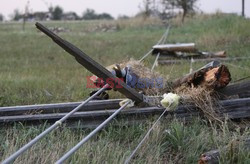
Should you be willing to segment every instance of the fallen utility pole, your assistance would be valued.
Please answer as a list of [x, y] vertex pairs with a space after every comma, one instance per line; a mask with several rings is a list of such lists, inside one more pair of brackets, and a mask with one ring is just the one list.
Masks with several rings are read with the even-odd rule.
[[[217, 110], [219, 114], [220, 112], [222, 117], [226, 115], [231, 119], [235, 119], [248, 118], [250, 117], [250, 98], [244, 98], [240, 99], [233, 99], [220, 101], [220, 106]], [[64, 117], [67, 113], [54, 113], [50, 114], [46, 114], [26, 115], [10, 116], [6, 116], [0, 117], [0, 123], [5, 125], [10, 124], [16, 122], [22, 122], [28, 124], [35, 124], [43, 122], [52, 122], [60, 118]], [[77, 112], [68, 119], [67, 123], [79, 121], [83, 124], [83, 127], [88, 128], [88, 125], [92, 125], [90, 126], [93, 127], [93, 123], [97, 124], [108, 118], [111, 114], [115, 112], [112, 108], [111, 110], [89, 111]], [[146, 107], [142, 108], [133, 108], [127, 109], [121, 112], [118, 118], [125, 118], [130, 120], [128, 121], [136, 120], [142, 118], [146, 118], [150, 116], [155, 115], [161, 114], [164, 109], [163, 107]], [[188, 118], [192, 116], [197, 116], [202, 115], [197, 107], [193, 105], [181, 105], [173, 112], [167, 112], [166, 114], [174, 115], [178, 118]]]
[[186, 84], [190, 86], [199, 86], [204, 85], [207, 87], [209, 87], [215, 89], [215, 90], [226, 87], [231, 80], [231, 76], [229, 71], [227, 67], [225, 65], [221, 65], [220, 62], [216, 61], [214, 61], [209, 63], [203, 67], [191, 73], [186, 75], [183, 77], [179, 78], [174, 81], [173, 80], [172, 87], [175, 88], [176, 88], [182, 85]]
[[[4, 107], [0, 107], [0, 116], [8, 116], [27, 115], [36, 115], [40, 114], [59, 113], [64, 113], [69, 112], [74, 108], [81, 104], [79, 103], [81, 102], [71, 102], [67, 103], [45, 104], [36, 105], [14, 106]], [[218, 89], [218, 93], [224, 96], [240, 95], [238, 96], [242, 98], [250, 97], [249, 90], [250, 92], [250, 81], [246, 79], [246, 81], [230, 84], [224, 88], [219, 90]], [[103, 110], [105, 105], [105, 109], [114, 109], [119, 107], [119, 102], [124, 99], [112, 99], [110, 100], [95, 100], [91, 101], [87, 104], [86, 104], [84, 108], [79, 110], [79, 112], [82, 111], [86, 111]]]
[[236, 84], [231, 84], [224, 88], [217, 91], [222, 95], [229, 96], [242, 94], [248, 91], [250, 91], [250, 81], [242, 81], [244, 82], [234, 83]]
[[[48, 36], [56, 43], [66, 51], [73, 56], [74, 56], [77, 61], [88, 70], [94, 74], [98, 77], [103, 79], [103, 81], [107, 82], [108, 80], [107, 79], [111, 80], [114, 84], [117, 84], [116, 79], [118, 78], [115, 76], [109, 71], [104, 67], [97, 62], [95, 61], [78, 48], [76, 47], [72, 44], [64, 40], [48, 29], [41, 24], [37, 22], [36, 27], [41, 31]], [[138, 103], [140, 103], [144, 101], [143, 95], [139, 93], [134, 89], [126, 85], [123, 81], [119, 81], [119, 85], [122, 87], [118, 87], [115, 89], [124, 95], [128, 98]]]
[[[190, 62], [190, 59], [185, 59], [171, 60], [174, 58], [169, 58], [162, 56], [161, 56], [158, 61], [158, 64], [164, 65], [179, 64], [186, 62]], [[201, 59], [197, 58], [199, 59], [194, 59], [193, 62], [208, 62], [216, 60], [219, 61], [236, 61], [248, 59], [249, 61], [249, 57], [235, 57], [231, 58], [209, 58]]]
[[154, 53], [159, 52], [165, 51], [172, 52], [176, 51], [179, 52], [197, 52], [197, 48], [196, 50], [195, 45], [194, 43], [183, 43], [179, 44], [167, 44], [157, 45], [153, 46], [154, 52]]
[[[82, 103], [80, 102], [67, 102], [69, 103], [64, 103], [46, 104], [32, 105], [18, 106], [0, 107], [0, 116], [23, 115], [28, 114], [32, 115], [37, 114], [60, 113], [62, 113], [69, 112]], [[105, 109], [110, 109], [119, 108], [119, 102], [123, 100], [124, 99], [112, 99], [110, 100], [95, 100], [91, 101], [87, 104], [81, 109], [78, 110], [81, 111], [86, 111], [103, 110], [105, 106]]]

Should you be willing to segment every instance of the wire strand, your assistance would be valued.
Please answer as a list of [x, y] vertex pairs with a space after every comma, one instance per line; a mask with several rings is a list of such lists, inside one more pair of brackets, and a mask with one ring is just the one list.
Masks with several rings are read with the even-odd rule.
[[[170, 25], [169, 25], [166, 31], [162, 36], [159, 41], [158, 41], [156, 45], [158, 45], [165, 42], [168, 34], [169, 33]], [[152, 49], [142, 57], [139, 61], [140, 62], [142, 62], [147, 56], [153, 52], [153, 49]]]
[[237, 65], [227, 62], [223, 62], [234, 67], [239, 68], [245, 70], [250, 71], [250, 68]]
[[124, 163], [124, 164], [128, 164], [134, 156], [137, 151], [142, 145], [145, 140], [146, 140], [150, 133], [154, 128], [156, 125], [164, 115], [167, 111], [169, 107], [171, 104], [163, 111], [163, 112], [159, 117], [154, 123], [151, 128], [150, 128], [146, 134], [137, 146], [133, 151], [129, 157], [128, 157]]
[[80, 109], [96, 96], [105, 90], [109, 85], [107, 83], [104, 87], [99, 90], [94, 94], [74, 109], [59, 120], [55, 122], [55, 123], [40, 134], [37, 136], [32, 140], [28, 143], [22, 147], [17, 151], [9, 157], [2, 162], [2, 164], [8, 164], [13, 163], [16, 158], [22, 154], [28, 149], [36, 143], [46, 135], [50, 132], [56, 128], [60, 125], [68, 118]]
[[129, 102], [127, 102], [123, 105], [117, 110], [101, 124], [94, 130], [88, 135], [81, 140], [81, 141], [65, 154], [56, 162], [56, 164], [60, 164], [62, 163], [75, 153], [80, 147], [90, 139], [98, 132], [107, 124], [123, 109], [130, 103], [133, 101], [129, 100], [127, 101]]

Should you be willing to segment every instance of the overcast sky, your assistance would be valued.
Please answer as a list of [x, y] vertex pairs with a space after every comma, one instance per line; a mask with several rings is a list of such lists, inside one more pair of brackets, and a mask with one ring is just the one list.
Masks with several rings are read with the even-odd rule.
[[[74, 11], [81, 16], [84, 11], [88, 8], [94, 9], [98, 13], [106, 12], [111, 14], [112, 16], [116, 17], [119, 15], [125, 15], [132, 16], [136, 14], [140, 10], [139, 7], [143, 0], [30, 0], [30, 7], [29, 7], [31, 11], [47, 11], [49, 5], [55, 6], [58, 5], [62, 7], [66, 11]], [[226, 12], [230, 12], [241, 13], [241, 4], [242, 0], [198, 0], [197, 4], [202, 11], [210, 13], [214, 12], [219, 9], [221, 11]], [[6, 19], [9, 19], [10, 15], [13, 13], [14, 9], [18, 9], [22, 12], [24, 11], [24, 7], [28, 0], [5, 0], [4, 2], [2, 1], [0, 8], [0, 12], [4, 15]], [[245, 12], [248, 17], [250, 17], [250, 0], [245, 0]]]

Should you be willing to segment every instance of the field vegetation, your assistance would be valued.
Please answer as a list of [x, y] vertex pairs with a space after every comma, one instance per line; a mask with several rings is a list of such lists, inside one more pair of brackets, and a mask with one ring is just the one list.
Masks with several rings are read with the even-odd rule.
[[[0, 23], [0, 106], [9, 106], [60, 102], [81, 101], [87, 97], [91, 89], [86, 88], [86, 77], [92, 74], [76, 62], [74, 58], [64, 51], [51, 40], [35, 28], [34, 22], [28, 22], [23, 32], [21, 23]], [[66, 21], [40, 22], [49, 27], [62, 27], [67, 30], [58, 34], [77, 46], [97, 61], [105, 66], [125, 61], [131, 58], [140, 59], [160, 38], [165, 31], [167, 25], [156, 19], [148, 19], [134, 18], [125, 20], [105, 21]], [[220, 149], [230, 143], [233, 139], [250, 137], [249, 122], [234, 123], [225, 119], [224, 124], [219, 127], [212, 124], [207, 120], [196, 118], [188, 122], [166, 116], [154, 130], [132, 162], [137, 163], [197, 163], [201, 154], [212, 149]], [[167, 43], [195, 42], [199, 49], [206, 51], [215, 51], [226, 50], [229, 57], [250, 57], [250, 20], [234, 15], [218, 14], [209, 15], [199, 15], [186, 19], [185, 23], [181, 23], [181, 18], [177, 18], [167, 23], [172, 24]], [[140, 141], [157, 117], [153, 117], [146, 122], [123, 127], [123, 121], [115, 121], [103, 130], [94, 138], [80, 149], [68, 162], [73, 163], [123, 163], [127, 157]], [[53, 163], [68, 150], [83, 138], [91, 130], [82, 128], [73, 129], [63, 126], [51, 133], [17, 159], [15, 163]], [[46, 123], [39, 126], [28, 127], [18, 122], [13, 126], [0, 126], [0, 162], [41, 132], [47, 127]], [[188, 73], [190, 69], [190, 63], [186, 62], [181, 65], [159, 66], [155, 69], [170, 80], [174, 79]], [[250, 68], [249, 60], [228, 63], [233, 82], [249, 76]], [[250, 153], [242, 149], [242, 145], [238, 145], [239, 149], [232, 157], [226, 153], [222, 155], [220, 161], [224, 163], [250, 163]], [[104, 32], [96, 27], [115, 26], [116, 31]], [[153, 55], [145, 60], [145, 66], [151, 67], [154, 60]], [[111, 98], [124, 97], [118, 93], [111, 91]], [[193, 70], [200, 67], [206, 63], [194, 63]]]

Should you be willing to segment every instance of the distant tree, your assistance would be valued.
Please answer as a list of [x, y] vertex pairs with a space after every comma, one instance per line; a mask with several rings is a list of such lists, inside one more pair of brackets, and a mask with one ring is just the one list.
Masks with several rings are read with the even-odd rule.
[[3, 21], [4, 17], [1, 13], [0, 16], [0, 21]]
[[184, 20], [187, 14], [190, 13], [194, 12], [195, 10], [195, 6], [196, 8], [195, 3], [198, 1], [196, 0], [162, 0], [162, 4], [164, 5], [166, 9], [172, 7], [179, 8], [177, 9], [182, 9], [183, 11], [182, 18], [182, 22], [184, 22]]
[[152, 0], [143, 0], [141, 8], [142, 12], [141, 13], [144, 17], [145, 18], [149, 17], [152, 13], [153, 8], [152, 4], [153, 4]]
[[90, 20], [97, 19], [98, 16], [97, 15], [93, 9], [86, 9], [86, 10], [83, 14], [82, 19], [86, 20]]
[[107, 13], [101, 13], [103, 14], [99, 14], [97, 15], [98, 19], [102, 19], [111, 20], [115, 19], [109, 14]]
[[110, 20], [114, 19], [110, 14], [106, 13], [98, 14], [92, 9], [86, 9], [86, 10], [83, 14], [82, 19], [85, 20], [89, 20], [104, 19]]
[[51, 8], [48, 10], [52, 10], [52, 19], [55, 20], [61, 20], [63, 14], [63, 10], [60, 6], [56, 6], [56, 7], [52, 9]]
[[130, 17], [126, 15], [120, 15], [119, 14], [118, 19], [129, 19]]

